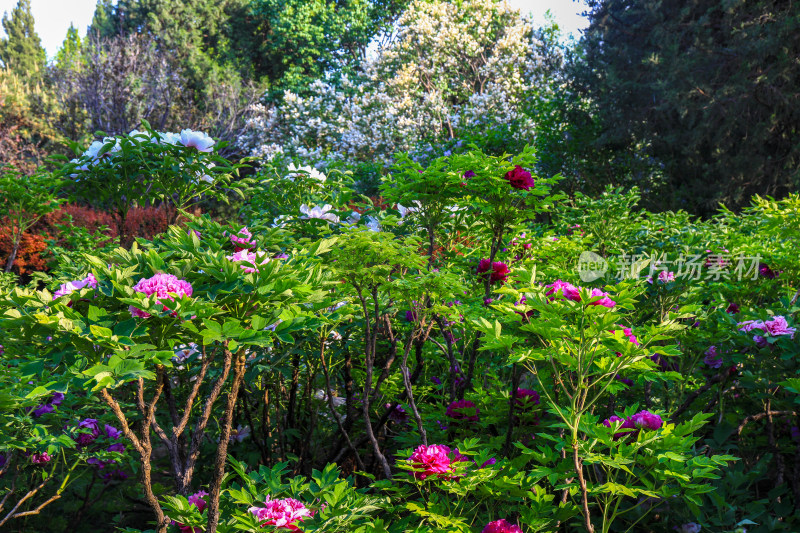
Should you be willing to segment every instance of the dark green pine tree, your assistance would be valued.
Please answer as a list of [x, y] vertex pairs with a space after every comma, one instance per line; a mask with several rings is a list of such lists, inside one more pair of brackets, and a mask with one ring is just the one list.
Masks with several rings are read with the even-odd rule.
[[3, 16], [2, 24], [6, 33], [6, 37], [0, 40], [0, 63], [3, 68], [10, 70], [30, 80], [37, 79], [43, 71], [46, 61], [46, 54], [39, 37], [36, 33], [34, 27], [34, 20], [31, 10], [30, 0], [20, 0], [9, 16], [8, 12]]
[[777, 0], [696, 0], [691, 2], [631, 0], [589, 0], [590, 22], [582, 43], [584, 56], [574, 74], [587, 97], [595, 103], [601, 127], [595, 146], [601, 150], [612, 147], [645, 152], [661, 165], [674, 195], [672, 206], [706, 214], [714, 211], [719, 200], [734, 208], [748, 203], [752, 194], [780, 196], [799, 187], [800, 178], [800, 3]]

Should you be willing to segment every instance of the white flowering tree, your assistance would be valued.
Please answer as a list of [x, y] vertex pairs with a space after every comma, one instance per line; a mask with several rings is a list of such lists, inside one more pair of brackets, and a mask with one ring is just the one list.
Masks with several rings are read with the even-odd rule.
[[520, 143], [533, 137], [535, 124], [523, 110], [526, 99], [538, 84], [537, 34], [531, 22], [502, 2], [491, 0], [467, 0], [458, 3], [416, 0], [398, 20], [396, 38], [363, 65], [361, 77], [318, 80], [308, 88], [308, 97], [286, 91], [282, 103], [271, 106], [258, 105], [237, 142], [254, 156], [270, 160], [279, 155], [300, 158], [319, 166], [335, 161], [375, 161], [388, 164], [393, 154], [400, 151], [410, 151], [421, 144], [491, 135], [499, 126]]

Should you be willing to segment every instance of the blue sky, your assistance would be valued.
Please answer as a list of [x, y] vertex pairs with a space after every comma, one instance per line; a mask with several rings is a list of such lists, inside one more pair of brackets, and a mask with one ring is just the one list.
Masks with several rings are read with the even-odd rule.
[[[91, 21], [97, 0], [31, 0], [32, 10], [35, 20], [35, 26], [49, 57], [53, 57], [61, 44], [71, 23], [75, 25], [83, 36]], [[545, 12], [549, 9], [564, 32], [579, 37], [579, 30], [585, 27], [587, 20], [578, 14], [584, 10], [583, 3], [570, 0], [507, 0], [513, 7], [532, 12], [536, 21], [543, 21]], [[10, 12], [16, 4], [18, 0], [0, 0], [0, 16], [6, 12]], [[0, 26], [0, 35], [5, 34]]]

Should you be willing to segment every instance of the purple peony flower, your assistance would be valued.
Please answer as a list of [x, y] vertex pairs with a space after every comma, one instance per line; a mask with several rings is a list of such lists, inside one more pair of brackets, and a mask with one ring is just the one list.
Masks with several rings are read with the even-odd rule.
[[98, 422], [96, 419], [85, 419], [78, 424], [78, 429], [82, 430], [78, 435], [76, 441], [78, 445], [85, 446], [95, 441], [100, 434], [100, 430]]
[[645, 410], [635, 413], [631, 418], [633, 424], [636, 428], [654, 431], [660, 429], [663, 424], [663, 422], [660, 416]]
[[722, 366], [723, 362], [722, 357], [718, 354], [716, 346], [712, 346], [705, 352], [704, 363], [711, 368], [718, 369]]
[[107, 436], [112, 439], [118, 439], [122, 436], [122, 432], [112, 426], [106, 424], [104, 428]]
[[475, 404], [475, 403], [469, 400], [458, 400], [451, 403], [446, 410], [446, 416], [453, 419], [460, 420], [465, 420], [474, 422], [479, 420], [479, 410]]
[[727, 314], [736, 314], [740, 312], [740, 306], [736, 303], [731, 302], [728, 306], [726, 310]]
[[514, 396], [516, 405], [525, 408], [529, 408], [539, 404], [540, 402], [540, 396], [538, 392], [530, 389], [518, 388], [515, 392]]
[[97, 289], [97, 281], [95, 277], [91, 272], [86, 277], [80, 280], [71, 281], [61, 285], [58, 290], [56, 290], [53, 296], [53, 301], [61, 297], [69, 294], [73, 292], [87, 287], [93, 289]]

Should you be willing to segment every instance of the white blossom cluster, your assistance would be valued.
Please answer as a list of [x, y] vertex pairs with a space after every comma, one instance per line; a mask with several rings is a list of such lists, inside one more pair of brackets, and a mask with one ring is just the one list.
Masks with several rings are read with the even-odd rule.
[[342, 78], [337, 84], [329, 80], [317, 80], [308, 87], [309, 96], [301, 96], [287, 91], [281, 103], [269, 106], [258, 104], [237, 142], [254, 156], [268, 160], [280, 155], [302, 159], [321, 169], [330, 161], [374, 161], [388, 164], [397, 151], [411, 151], [422, 144], [488, 132], [501, 125], [509, 126], [516, 141], [532, 141], [536, 125], [521, 111], [526, 95], [536, 88], [536, 46], [532, 23], [504, 3], [493, 0], [466, 0], [457, 4], [440, 0], [414, 0], [399, 20], [397, 38], [372, 59], [365, 62], [359, 79]]

